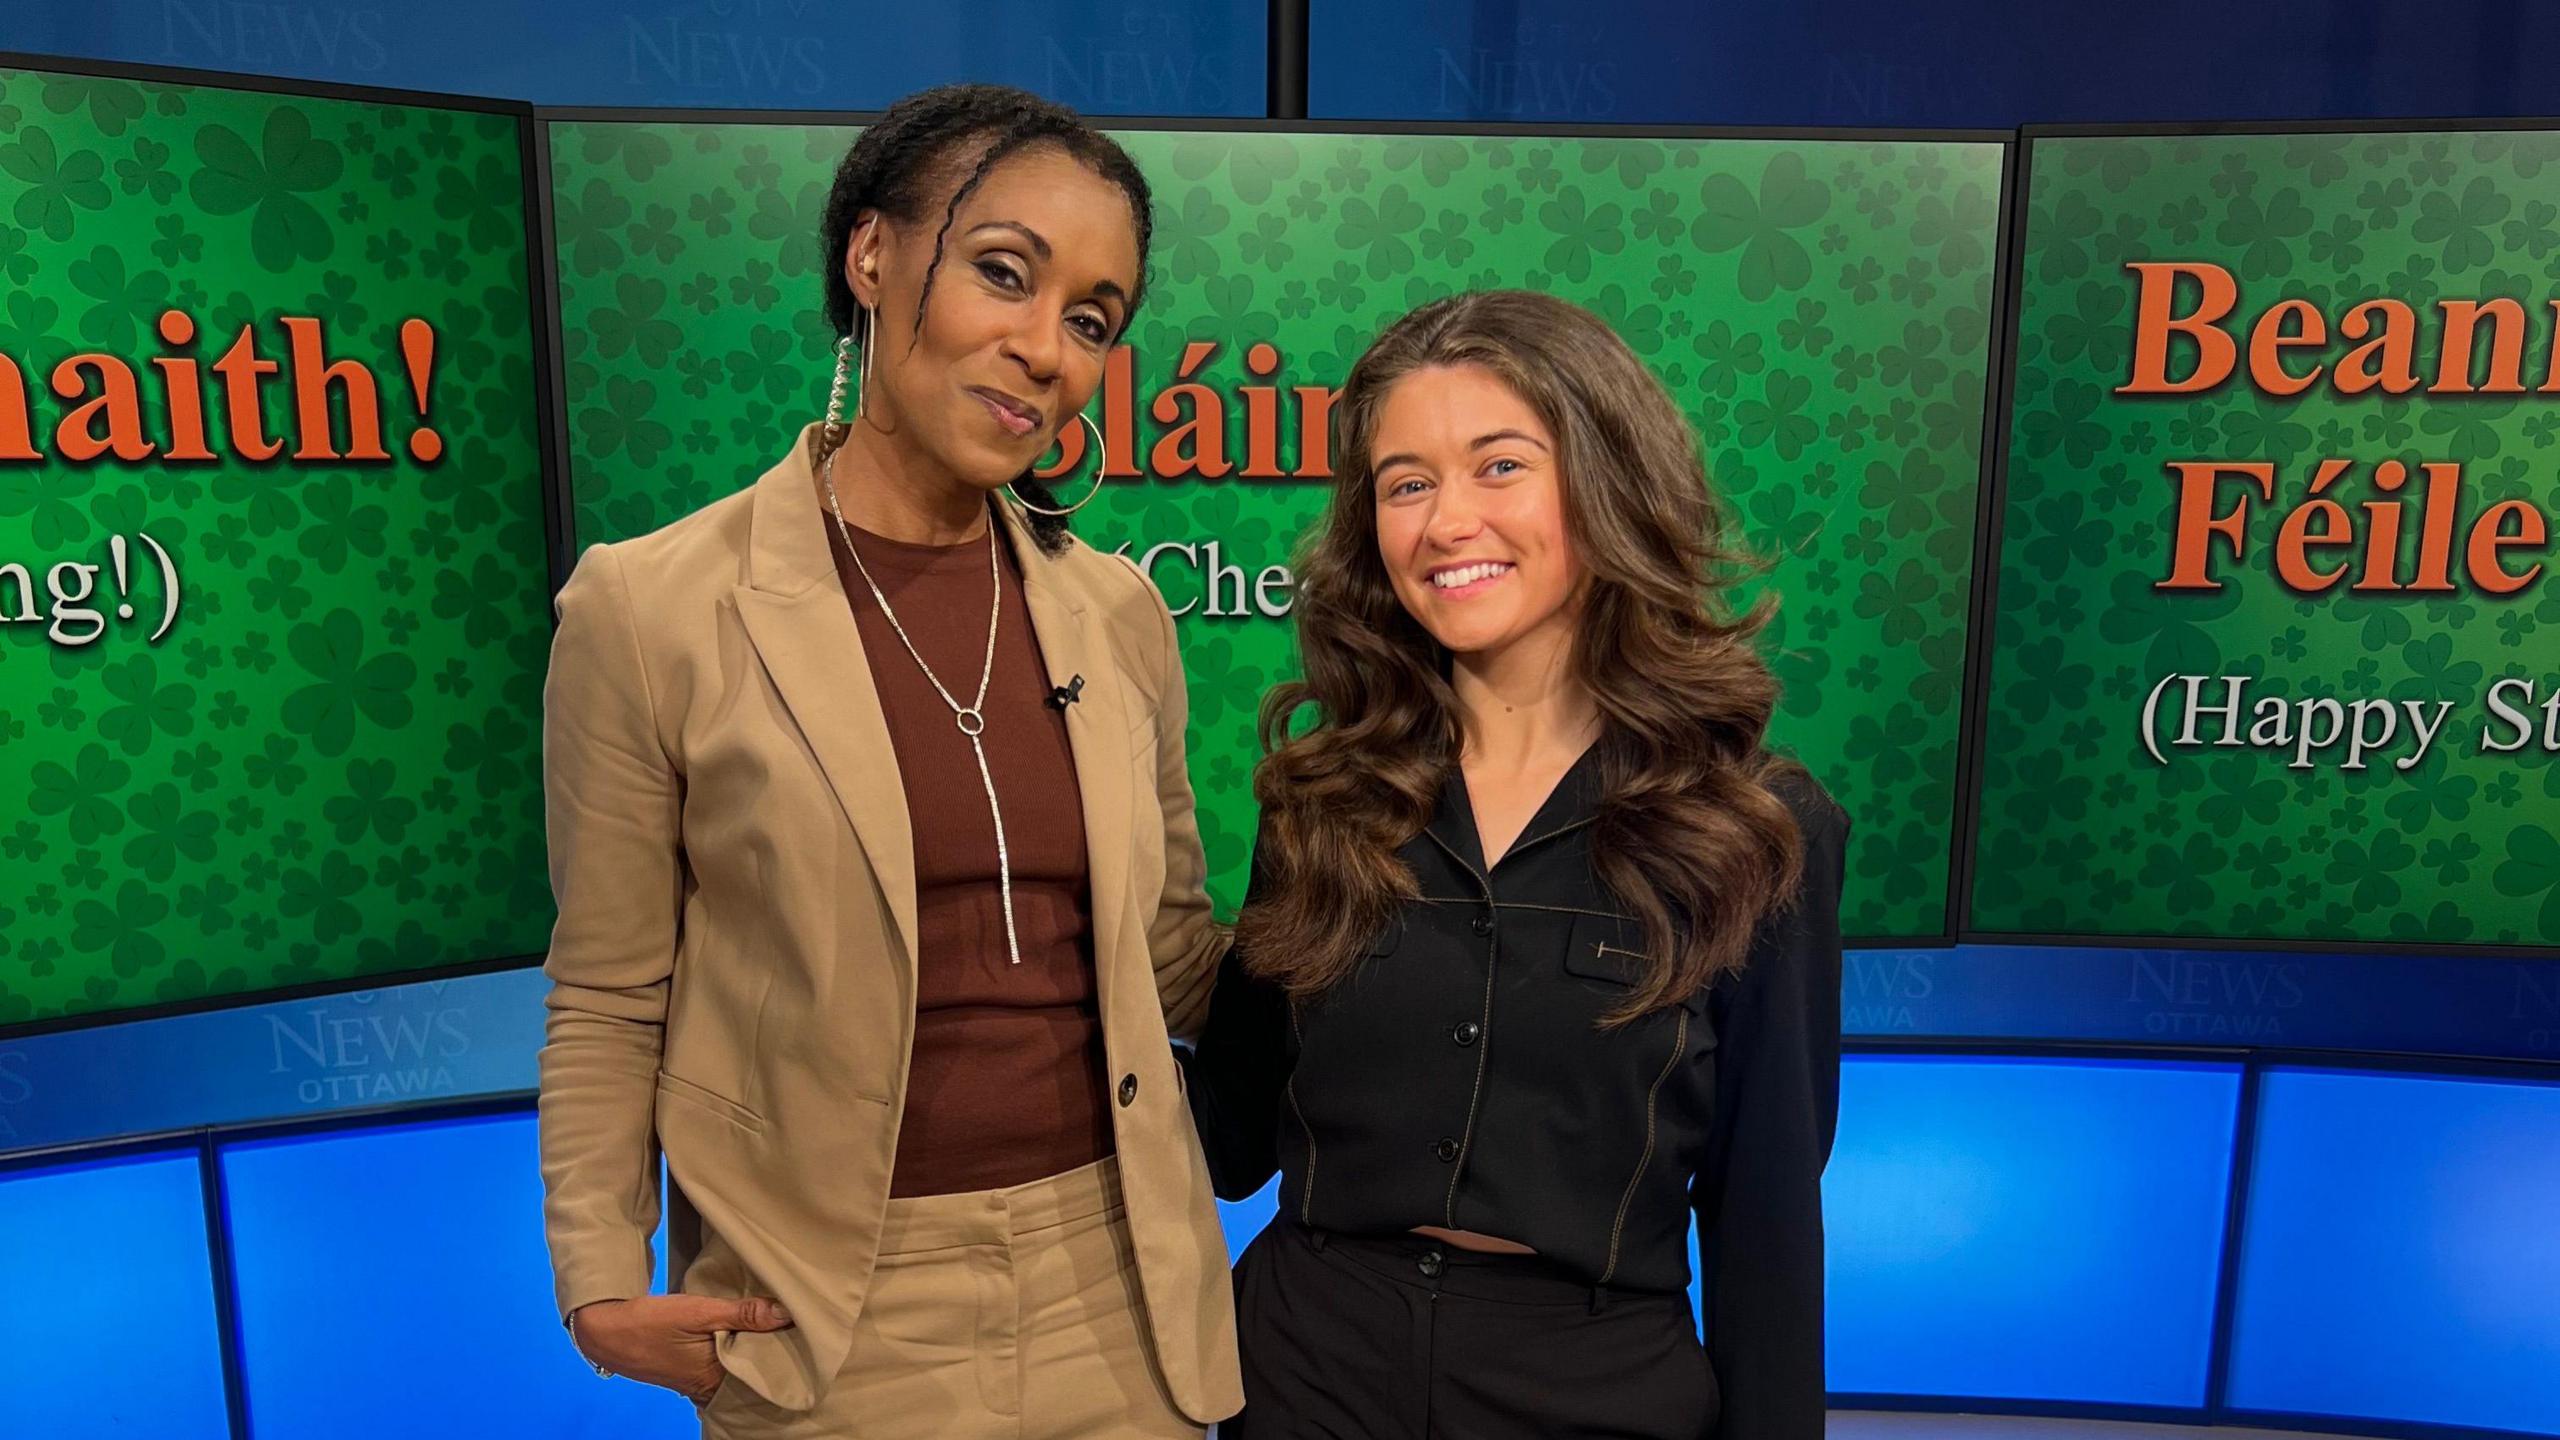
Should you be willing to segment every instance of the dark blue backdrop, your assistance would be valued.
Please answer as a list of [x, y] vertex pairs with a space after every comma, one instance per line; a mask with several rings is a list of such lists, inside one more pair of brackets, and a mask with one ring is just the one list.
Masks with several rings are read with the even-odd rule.
[[[2507, 0], [2443, 0], [2425, 6], [2376, 0], [2154, 0], [2136, 7], [1950, 0], [1928, 5], [1863, 0], [1717, 5], [1654, 0], [1402, 0], [1392, 5], [1313, 4], [1310, 111], [1336, 118], [2005, 128], [2029, 122], [2530, 115], [2560, 111], [2549, 77], [2560, 65], [2560, 12]], [[0, 9], [0, 48], [517, 98], [556, 105], [872, 108], [914, 88], [953, 79], [1006, 80], [1102, 114], [1261, 115], [1268, 7], [1259, 0], [991, 0], [959, 5], [773, 1], [445, 0], [428, 6], [329, 0], [24, 0]]]

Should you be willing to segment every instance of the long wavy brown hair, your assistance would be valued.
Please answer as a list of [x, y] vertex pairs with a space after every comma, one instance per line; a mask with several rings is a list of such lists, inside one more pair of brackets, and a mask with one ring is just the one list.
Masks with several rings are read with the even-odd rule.
[[1735, 544], [1706, 477], [1697, 438], [1664, 388], [1606, 323], [1586, 309], [1541, 293], [1465, 293], [1420, 307], [1386, 329], [1355, 365], [1332, 411], [1336, 482], [1325, 519], [1301, 550], [1295, 611], [1303, 674], [1265, 697], [1254, 791], [1265, 822], [1238, 936], [1250, 970], [1307, 996], [1339, 982], [1418, 882], [1396, 851], [1425, 827], [1464, 742], [1446, 652], [1397, 600], [1378, 551], [1373, 447], [1378, 416], [1391, 387], [1423, 367], [1477, 366], [1502, 380], [1538, 414], [1556, 440], [1567, 534], [1586, 573], [1569, 672], [1597, 700], [1602, 792], [1591, 848], [1601, 882], [1643, 925], [1649, 969], [1610, 1024], [1674, 1003], [1744, 962], [1756, 924], [1795, 893], [1803, 849], [1792, 813], [1771, 784], [1803, 768], [1762, 748], [1779, 687], [1753, 644], [1776, 599], [1735, 614], [1727, 592], [1763, 566]]

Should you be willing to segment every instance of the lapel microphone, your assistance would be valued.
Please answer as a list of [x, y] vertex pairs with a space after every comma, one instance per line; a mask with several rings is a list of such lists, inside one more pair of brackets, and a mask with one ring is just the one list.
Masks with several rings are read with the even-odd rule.
[[1064, 712], [1067, 706], [1078, 702], [1086, 681], [1080, 673], [1072, 676], [1068, 684], [1051, 688], [1045, 702], [1049, 707]]

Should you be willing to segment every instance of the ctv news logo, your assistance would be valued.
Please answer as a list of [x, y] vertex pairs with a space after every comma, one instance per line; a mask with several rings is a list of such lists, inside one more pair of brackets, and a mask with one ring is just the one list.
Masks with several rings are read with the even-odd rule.
[[831, 76], [823, 30], [834, 14], [817, 0], [713, 0], [709, 4], [685, 6], [683, 15], [628, 16], [625, 21], [628, 80], [635, 87], [672, 87], [733, 95], [756, 92], [806, 97], [827, 91]]
[[2285, 1015], [2306, 1003], [2305, 964], [2299, 960], [2173, 952], [2138, 952], [2133, 956], [2127, 1004], [2144, 1008], [2140, 1023], [2147, 1034], [2171, 1039], [2270, 1041], [2285, 1036]]
[[465, 1008], [453, 1006], [422, 1008], [386, 1001], [370, 991], [345, 996], [342, 1004], [314, 1006], [291, 1014], [275, 1013], [267, 1016], [273, 1075], [291, 1077], [297, 1102], [307, 1106], [371, 1106], [455, 1092], [459, 1086], [448, 1064], [473, 1049]]
[[1606, 119], [1618, 114], [1622, 101], [1620, 66], [1611, 56], [1621, 37], [1616, 26], [1605, 22], [1588, 26], [1526, 23], [1507, 33], [1481, 36], [1487, 43], [1463, 49], [1434, 48], [1432, 58], [1438, 112], [1443, 115], [1540, 119]]
[[369, 73], [384, 70], [388, 61], [382, 11], [338, 5], [273, 3], [269, 0], [163, 0], [164, 59], [194, 67], [260, 70], [282, 65]]
[[1911, 1032], [1921, 1029], [1914, 1007], [1934, 997], [1939, 956], [1928, 952], [1894, 951], [1851, 951], [1845, 958], [1846, 966], [1843, 1027], [1849, 1033]]
[[1194, 11], [1178, 4], [1129, 4], [1114, 22], [1097, 25], [1073, 38], [1045, 40], [1043, 92], [1080, 109], [1159, 114], [1222, 113], [1237, 99], [1219, 39]]
[[29, 1072], [29, 1060], [25, 1052], [16, 1050], [0, 1051], [0, 1145], [12, 1144], [21, 1138], [13, 1117], [14, 1110], [34, 1097], [35, 1087]]

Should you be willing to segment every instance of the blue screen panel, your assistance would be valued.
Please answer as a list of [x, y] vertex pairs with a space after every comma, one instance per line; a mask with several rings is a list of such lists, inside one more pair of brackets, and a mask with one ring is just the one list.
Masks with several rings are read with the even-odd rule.
[[1278, 1181], [1277, 1176], [1253, 1196], [1241, 1202], [1219, 1202], [1219, 1213], [1231, 1261], [1241, 1256], [1242, 1252], [1273, 1218], [1276, 1210]]
[[[2115, 7], [1958, 0], [1918, 6], [1893, 0], [1702, 6], [1690, 0], [1405, 0], [1395, 5], [1312, 4], [1309, 112], [1350, 119], [1597, 121], [1695, 125], [1998, 126], [2040, 121], [2135, 121], [2535, 113], [2536, 82], [2560, 56], [2560, 29], [2545, 6], [2476, 0], [2421, 7], [2381, 0], [2330, 0], [2316, 7], [2149, 0], [2133, 24]], [[2214, 46], [2191, 44], [2197, 33], [2214, 34]]]
[[459, 1098], [534, 1088], [549, 979], [536, 967], [37, 1034], [0, 1044], [0, 1151], [373, 1107], [395, 1100]]
[[431, 5], [393, 5], [344, 0], [91, 0], [81, 4], [0, 4], [0, 49], [522, 99], [542, 104], [790, 109], [878, 108], [911, 91], [955, 80], [1016, 84], [1093, 114], [1260, 116], [1265, 110], [1266, 6], [1251, 0], [1155, 4], [1137, 0], [985, 0], [968, 6], [847, 6], [820, 0], [447, 0]]
[[0, 1254], [6, 1254], [6, 1303], [0, 1303], [0, 1436], [128, 1437], [146, 1440], [220, 1440], [228, 1429], [203, 1201], [196, 1153], [185, 1152], [0, 1174]]
[[2235, 1064], [1863, 1055], [1843, 1063], [1840, 1134], [1823, 1193], [1828, 1237], [1828, 1378], [1834, 1392], [2198, 1406], [2203, 1404], [2241, 1075]]
[[2233, 1407], [2560, 1434], [2560, 1083], [2304, 1070], [2277, 1070], [2264, 1077], [2235, 1311], [2229, 1397]]
[[697, 1433], [694, 1408], [682, 1398], [626, 1380], [601, 1381], [577, 1358], [556, 1318], [543, 1233], [534, 1121], [529, 1114], [381, 1127], [236, 1145], [222, 1153], [237, 1273], [245, 1382], [253, 1429], [261, 1436], [365, 1435], [372, 1440], [449, 1440], [455, 1436], [541, 1436], [569, 1440], [691, 1440]]

